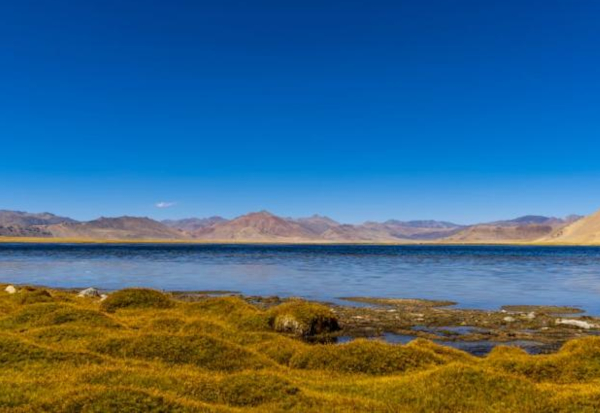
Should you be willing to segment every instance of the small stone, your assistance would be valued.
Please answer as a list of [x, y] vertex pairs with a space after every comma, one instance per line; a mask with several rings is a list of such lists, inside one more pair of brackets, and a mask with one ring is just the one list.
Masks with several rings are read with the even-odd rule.
[[572, 319], [557, 319], [555, 324], [569, 325], [584, 329], [590, 329], [594, 327], [597, 327], [593, 324], [589, 323], [585, 321]]
[[536, 316], [535, 312], [531, 312], [529, 313], [524, 317], [527, 318], [529, 320], [533, 320], [537, 317]]
[[9, 294], [14, 294], [18, 291], [17, 290], [13, 285], [10, 285], [5, 288], [5, 292], [7, 292]]
[[80, 297], [99, 297], [101, 296], [99, 290], [95, 288], [91, 287], [90, 287], [79, 292], [77, 296]]
[[503, 320], [506, 322], [511, 323], [515, 321], [515, 318], [511, 316], [508, 316], [503, 318]]
[[100, 301], [103, 301], [107, 299], [108, 297], [108, 295], [106, 294], [101, 294], [100, 297]]

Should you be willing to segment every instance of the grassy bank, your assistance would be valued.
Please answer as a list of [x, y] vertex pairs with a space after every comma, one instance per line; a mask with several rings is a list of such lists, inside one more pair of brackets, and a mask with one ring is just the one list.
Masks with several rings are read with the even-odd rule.
[[421, 339], [404, 346], [361, 340], [341, 345], [308, 344], [300, 337], [337, 328], [334, 315], [325, 307], [300, 301], [287, 302], [264, 311], [237, 297], [207, 297], [194, 302], [184, 302], [151, 290], [126, 290], [112, 294], [102, 302], [99, 297], [79, 297], [69, 292], [28, 288], [9, 295], [0, 285], [0, 411], [13, 412], [301, 412], [549, 412], [599, 411], [600, 407], [600, 337], [591, 337], [570, 341], [557, 354], [530, 356], [516, 348], [498, 347], [487, 357], [479, 358]]

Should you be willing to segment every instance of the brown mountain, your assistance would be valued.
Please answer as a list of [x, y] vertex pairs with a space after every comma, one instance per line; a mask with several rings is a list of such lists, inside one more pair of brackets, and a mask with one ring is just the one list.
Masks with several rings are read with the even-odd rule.
[[528, 215], [511, 220], [498, 221], [490, 223], [470, 226], [443, 240], [445, 241], [463, 243], [495, 243], [528, 242], [535, 241], [551, 234], [558, 229], [569, 224], [570, 220], [575, 218], [562, 219], [558, 218]]
[[469, 227], [445, 239], [444, 241], [466, 243], [503, 243], [518, 242], [533, 241], [549, 234], [554, 230], [553, 226], [547, 225], [531, 224], [527, 225], [509, 226], [483, 225], [484, 224]]
[[392, 236], [384, 229], [376, 227], [371, 227], [363, 225], [352, 225], [344, 224], [329, 229], [320, 236], [325, 240], [335, 242], [389, 242], [400, 241], [399, 239]]
[[562, 243], [581, 244], [600, 244], [600, 211], [599, 211], [591, 215], [580, 219], [568, 225], [558, 229], [549, 235], [540, 240], [543, 242]]
[[369, 222], [359, 225], [341, 224], [327, 217], [317, 215], [296, 219], [279, 217], [265, 211], [247, 214], [232, 220], [216, 217], [165, 221], [161, 223], [148, 218], [129, 217], [103, 218], [87, 222], [81, 222], [47, 213], [35, 214], [17, 211], [0, 211], [0, 237], [52, 237], [65, 238], [130, 240], [137, 239], [171, 239], [176, 240], [199, 239], [219, 241], [296, 242], [399, 242], [499, 243], [528, 242], [570, 243], [579, 244], [600, 243], [600, 212], [582, 219], [578, 216], [571, 216], [564, 219], [530, 215], [510, 220], [498, 221], [465, 227], [444, 221], [405, 221], [389, 220], [382, 223]]
[[219, 216], [214, 216], [207, 218], [189, 218], [177, 220], [165, 220], [161, 221], [161, 223], [171, 228], [173, 228], [188, 232], [196, 231], [200, 229], [209, 227], [215, 224], [220, 223], [227, 222], [228, 220]]
[[187, 237], [182, 231], [168, 227], [161, 223], [148, 218], [131, 217], [125, 216], [126, 217], [108, 218], [102, 218], [88, 222], [74, 223], [64, 223], [46, 226], [46, 230], [51, 233], [54, 237], [69, 238], [108, 239], [183, 239]]
[[331, 228], [340, 226], [340, 224], [334, 220], [328, 217], [315, 214], [314, 216], [308, 217], [295, 219], [289, 218], [286, 220], [298, 223], [298, 224], [312, 233], [318, 234], [322, 234]]
[[78, 222], [72, 219], [55, 215], [50, 213], [31, 213], [19, 211], [0, 210], [0, 226], [5, 227], [11, 226], [24, 228], [33, 226], [57, 224], [67, 222]]
[[52, 237], [52, 234], [46, 230], [42, 227], [36, 226], [22, 227], [9, 225], [7, 226], [0, 226], [0, 237]]
[[385, 234], [387, 238], [411, 240], [433, 240], [447, 237], [456, 233], [465, 227], [455, 224], [442, 221], [425, 220], [421, 221], [405, 221], [389, 220], [382, 223], [368, 222], [362, 225], [362, 227], [371, 231], [376, 231], [381, 234]]
[[210, 227], [201, 229], [192, 233], [195, 238], [217, 240], [258, 241], [305, 241], [318, 239], [318, 235], [297, 223], [276, 216], [266, 211], [261, 211], [241, 216], [230, 221], [218, 223]]

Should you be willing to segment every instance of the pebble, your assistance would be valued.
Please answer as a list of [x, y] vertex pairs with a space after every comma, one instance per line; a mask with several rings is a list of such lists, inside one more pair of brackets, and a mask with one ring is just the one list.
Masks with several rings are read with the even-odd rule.
[[515, 318], [511, 316], [506, 316], [508, 317], [504, 317], [503, 319], [505, 322], [509, 322], [510, 323], [515, 321]]

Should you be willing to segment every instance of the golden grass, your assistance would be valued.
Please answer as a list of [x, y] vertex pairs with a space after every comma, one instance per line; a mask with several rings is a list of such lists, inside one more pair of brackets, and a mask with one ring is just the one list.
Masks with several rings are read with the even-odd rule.
[[388, 412], [600, 412], [600, 337], [588, 337], [569, 342], [556, 354], [531, 356], [516, 348], [498, 347], [488, 357], [480, 358], [421, 339], [404, 346], [361, 340], [342, 345], [308, 344], [290, 334], [275, 333], [273, 320], [282, 315], [290, 316], [307, 325], [332, 316], [326, 307], [294, 300], [265, 312], [236, 297], [209, 298], [195, 303], [185, 303], [153, 290], [123, 290], [104, 302], [59, 291], [30, 289], [11, 295], [0, 291], [0, 412]]
[[101, 310], [111, 313], [119, 309], [144, 308], [164, 309], [173, 307], [174, 303], [164, 294], [156, 290], [139, 288], [131, 288], [118, 291], [112, 294], [105, 300], [101, 304]]

